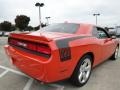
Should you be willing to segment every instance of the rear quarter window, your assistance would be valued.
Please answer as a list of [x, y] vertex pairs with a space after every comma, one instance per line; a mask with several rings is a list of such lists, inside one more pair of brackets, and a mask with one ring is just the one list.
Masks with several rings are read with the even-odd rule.
[[92, 33], [93, 36], [99, 38], [99, 35], [96, 27], [94, 27]]

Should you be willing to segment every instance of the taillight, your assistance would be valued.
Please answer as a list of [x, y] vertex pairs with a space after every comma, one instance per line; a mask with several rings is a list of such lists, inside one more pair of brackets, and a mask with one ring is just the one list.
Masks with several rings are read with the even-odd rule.
[[71, 59], [71, 51], [69, 47], [67, 48], [65, 48], [59, 49], [60, 54], [60, 58], [63, 62], [64, 61]]
[[38, 45], [37, 47], [37, 51], [43, 53], [47, 54], [51, 54], [51, 49], [49, 47], [41, 46]]
[[31, 43], [27, 43], [27, 47], [26, 48], [30, 50], [36, 51], [37, 47], [36, 45]]
[[38, 53], [43, 54], [50, 56], [51, 55], [51, 51], [50, 47], [46, 44], [37, 43], [23, 40], [21, 40], [10, 38], [8, 41], [9, 44], [14, 46], [18, 46], [20, 48], [32, 51], [32, 52], [36, 52], [38, 55]]
[[14, 45], [17, 45], [17, 41], [12, 39], [13, 40], [9, 40], [8, 42]]

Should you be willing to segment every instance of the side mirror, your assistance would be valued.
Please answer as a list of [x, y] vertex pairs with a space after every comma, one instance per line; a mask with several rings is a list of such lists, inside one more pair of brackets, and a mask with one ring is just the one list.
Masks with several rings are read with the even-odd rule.
[[116, 36], [111, 36], [112, 39], [116, 39]]

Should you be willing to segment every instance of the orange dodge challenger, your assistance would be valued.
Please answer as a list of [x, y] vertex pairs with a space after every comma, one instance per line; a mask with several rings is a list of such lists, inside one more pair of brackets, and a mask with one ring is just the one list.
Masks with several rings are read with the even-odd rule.
[[56, 24], [53, 24], [34, 32], [26, 33], [14, 34], [16, 33], [11, 33], [8, 39], [8, 45], [5, 46], [5, 50], [13, 64], [23, 72], [28, 75], [40, 81], [45, 83], [49, 83], [70, 78], [71, 82], [75, 85], [80, 86], [82, 86], [86, 84], [90, 76], [92, 68], [111, 57], [112, 61], [113, 60], [117, 59], [118, 56], [119, 44], [118, 40], [113, 36], [111, 38], [109, 35], [103, 28], [88, 24], [66, 23], [60, 23]]

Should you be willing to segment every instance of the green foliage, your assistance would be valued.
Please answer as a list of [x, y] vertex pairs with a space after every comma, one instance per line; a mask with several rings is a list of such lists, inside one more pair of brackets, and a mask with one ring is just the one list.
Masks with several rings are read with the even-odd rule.
[[46, 27], [48, 25], [45, 23], [41, 23], [41, 27]]
[[28, 26], [25, 30], [26, 31], [32, 31], [33, 29], [33, 27], [32, 26]]
[[16, 29], [15, 25], [12, 25], [11, 27], [11, 31], [15, 31]]
[[5, 31], [11, 31], [12, 24], [10, 23], [12, 22], [7, 21], [3, 21], [5, 22], [0, 23], [0, 30]]
[[[40, 29], [40, 25], [37, 26], [33, 28], [35, 31]], [[41, 23], [41, 26], [42, 28], [47, 26], [47, 24], [45, 23]]]
[[40, 25], [39, 25], [35, 27], [34, 28], [35, 31], [40, 29]]
[[21, 31], [25, 29], [25, 27], [26, 29], [29, 23], [30, 19], [30, 18], [24, 15], [18, 15], [17, 17], [16, 15], [15, 22], [15, 26], [18, 27]]

